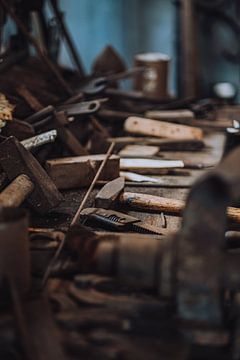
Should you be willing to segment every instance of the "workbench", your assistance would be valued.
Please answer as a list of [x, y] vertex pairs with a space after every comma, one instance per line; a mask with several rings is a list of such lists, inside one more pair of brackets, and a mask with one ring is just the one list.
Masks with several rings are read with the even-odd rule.
[[[68, 359], [82, 358], [87, 359], [147, 359], [159, 359], [159, 353], [162, 359], [185, 359], [187, 353], [191, 354], [190, 359], [201, 359], [201, 354], [194, 347], [190, 348], [183, 339], [177, 329], [176, 321], [172, 315], [175, 304], [168, 304], [169, 311], [163, 310], [164, 301], [159, 299], [156, 293], [143, 291], [121, 284], [112, 278], [92, 274], [78, 274], [76, 269], [73, 269], [73, 274], [68, 273], [61, 278], [51, 277], [48, 283], [48, 288], [61, 338], [69, 353]], [[63, 192], [64, 200], [56, 213], [52, 213], [46, 217], [33, 217], [30, 224], [36, 227], [65, 228], [69, 225], [87, 189], [77, 189]], [[209, 164], [216, 164], [221, 159], [224, 145], [225, 137], [223, 133], [211, 132], [204, 137], [206, 147], [201, 151], [191, 152], [161, 152], [162, 158], [174, 159], [184, 159]], [[162, 216], [153, 212], [129, 211], [126, 207], [119, 210], [124, 211], [141, 219], [152, 225], [161, 227], [165, 226], [172, 232], [177, 231], [181, 224], [181, 217], [166, 214]], [[189, 188], [150, 186], [139, 185], [138, 187], [134, 186], [134, 191], [178, 199], [186, 199]], [[191, 180], [194, 181], [209, 169], [189, 170]], [[100, 187], [98, 186], [92, 193], [86, 206], [92, 206], [96, 195]], [[180, 172], [180, 175], [168, 176], [169, 179], [174, 178], [177, 182], [187, 177]], [[133, 186], [127, 186], [126, 191], [133, 191]]]

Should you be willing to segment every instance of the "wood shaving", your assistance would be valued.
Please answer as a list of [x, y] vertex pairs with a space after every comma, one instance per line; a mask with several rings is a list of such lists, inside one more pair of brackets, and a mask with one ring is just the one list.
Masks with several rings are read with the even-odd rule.
[[4, 94], [0, 93], [0, 121], [11, 121], [13, 119], [12, 115], [14, 108], [15, 107], [11, 104], [9, 102]]

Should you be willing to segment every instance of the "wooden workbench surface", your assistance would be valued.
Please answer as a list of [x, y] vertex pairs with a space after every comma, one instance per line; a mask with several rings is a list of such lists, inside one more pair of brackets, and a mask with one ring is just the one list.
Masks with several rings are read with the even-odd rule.
[[[134, 289], [120, 284], [114, 278], [107, 278], [96, 275], [77, 274], [60, 279], [51, 278], [48, 283], [48, 288], [51, 300], [54, 305], [54, 311], [63, 344], [68, 354], [67, 359], [79, 359], [80, 354], [82, 359], [146, 359], [159, 360], [159, 353], [162, 359], [185, 359], [187, 353], [191, 352], [188, 346], [177, 331], [174, 320], [172, 317], [174, 305], [169, 305], [163, 309], [164, 302], [160, 301], [157, 295], [153, 293]], [[64, 200], [58, 211], [46, 217], [34, 217], [30, 220], [34, 226], [41, 227], [66, 228], [70, 223], [87, 189], [77, 189], [63, 192]], [[221, 159], [224, 142], [224, 136], [219, 133], [206, 134], [205, 141], [206, 146], [202, 151], [192, 152], [161, 152], [162, 158], [171, 159], [181, 159], [209, 164], [215, 164]], [[146, 187], [140, 184], [137, 186], [126, 186], [126, 191], [131, 191], [156, 195], [177, 199], [186, 199], [190, 188], [167, 187], [163, 188], [158, 186]], [[119, 209], [135, 216], [149, 224], [161, 227], [163, 226], [163, 217], [153, 212], [130, 211], [126, 208]], [[165, 225], [170, 232], [177, 230], [181, 223], [181, 217], [165, 214]], [[192, 181], [208, 170], [189, 170], [189, 176]], [[86, 207], [94, 205], [94, 198], [100, 187], [92, 192]], [[168, 176], [169, 180], [174, 177], [175, 181], [180, 181], [187, 176]]]

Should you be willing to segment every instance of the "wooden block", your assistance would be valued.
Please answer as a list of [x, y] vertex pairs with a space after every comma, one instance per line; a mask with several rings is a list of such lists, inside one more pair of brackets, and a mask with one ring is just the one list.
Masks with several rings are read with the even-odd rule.
[[[86, 156], [81, 156], [62, 158], [50, 160], [46, 161], [46, 169], [49, 175], [59, 189], [68, 189], [80, 187], [89, 186], [91, 183], [95, 175], [97, 170], [104, 159], [106, 155], [90, 155]], [[119, 175], [119, 157], [115, 155], [112, 155], [106, 164], [101, 175], [99, 180], [104, 180], [106, 181], [116, 179]]]
[[203, 137], [203, 132], [200, 128], [192, 127], [184, 125], [174, 124], [157, 120], [153, 120], [145, 118], [135, 117], [134, 116], [127, 119], [124, 124], [124, 128], [127, 132], [131, 133], [144, 135], [149, 136], [153, 136], [162, 138], [175, 139], [194, 139], [201, 140]]
[[29, 177], [34, 186], [34, 189], [28, 198], [28, 202], [38, 213], [45, 214], [49, 211], [58, 206], [62, 199], [61, 195], [53, 182], [42, 167], [31, 153], [25, 149], [23, 145], [13, 137], [9, 137], [0, 144], [0, 163], [3, 170], [6, 174], [9, 180], [11, 181], [15, 179], [20, 175], [24, 174]]

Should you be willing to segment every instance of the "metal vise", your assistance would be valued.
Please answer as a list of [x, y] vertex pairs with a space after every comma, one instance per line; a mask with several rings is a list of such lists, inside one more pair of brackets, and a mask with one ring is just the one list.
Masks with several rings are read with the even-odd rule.
[[[180, 327], [191, 342], [200, 345], [227, 345], [232, 344], [232, 358], [237, 359], [240, 352], [240, 342], [237, 335], [239, 331], [238, 327], [240, 311], [239, 291], [240, 285], [240, 259], [237, 251], [230, 250], [228, 241], [225, 235], [227, 228], [227, 221], [226, 210], [232, 201], [237, 202], [240, 198], [240, 148], [236, 148], [214, 169], [210, 171], [195, 183], [189, 195], [183, 217], [182, 229], [177, 235], [162, 239], [144, 238], [121, 236], [115, 241], [104, 235], [95, 241], [94, 249], [86, 244], [90, 239], [83, 239], [81, 250], [91, 248], [91, 256], [87, 253], [80, 253], [85, 265], [85, 270], [110, 275], [115, 275], [121, 280], [139, 287], [156, 290], [161, 298], [177, 304], [175, 314], [180, 321]], [[233, 341], [229, 342], [231, 333]], [[85, 264], [88, 258], [89, 263]]]

